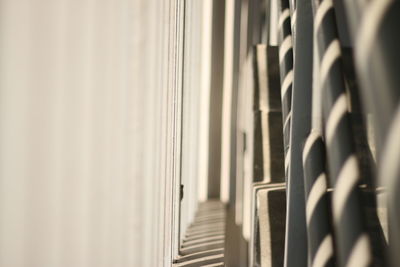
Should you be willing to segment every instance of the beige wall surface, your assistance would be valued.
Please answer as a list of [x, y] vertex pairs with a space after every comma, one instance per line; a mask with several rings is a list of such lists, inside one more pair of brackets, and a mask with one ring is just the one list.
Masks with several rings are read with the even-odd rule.
[[166, 144], [170, 141], [165, 133], [171, 126], [164, 116], [169, 116], [171, 86], [166, 86], [168, 78], [167, 66], [169, 47], [168, 30], [173, 26], [169, 16], [171, 5], [166, 1], [142, 0], [0, 0], [0, 267], [41, 267], [160, 266], [169, 260], [165, 256], [163, 219], [165, 199], [171, 198], [172, 190], [165, 192], [165, 171], [171, 163], [161, 155], [170, 153]]

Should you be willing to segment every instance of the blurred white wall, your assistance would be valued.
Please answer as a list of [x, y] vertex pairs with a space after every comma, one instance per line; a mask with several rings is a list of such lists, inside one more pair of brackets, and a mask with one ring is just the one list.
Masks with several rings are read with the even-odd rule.
[[167, 146], [169, 135], [164, 134], [170, 129], [171, 104], [170, 93], [172, 89], [166, 81], [172, 74], [167, 72], [170, 49], [169, 31], [175, 22], [169, 15], [172, 1], [139, 0], [0, 0], [0, 267], [43, 267], [160, 266], [169, 260], [164, 240], [166, 235], [164, 227], [171, 218], [164, 216], [166, 199], [171, 199], [172, 191], [166, 190], [165, 173], [174, 163], [166, 159], [171, 150]]

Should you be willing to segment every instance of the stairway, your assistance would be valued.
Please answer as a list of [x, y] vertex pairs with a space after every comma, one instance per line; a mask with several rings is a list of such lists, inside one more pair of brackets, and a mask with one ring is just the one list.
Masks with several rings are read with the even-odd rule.
[[215, 200], [210, 200], [200, 204], [193, 223], [188, 228], [182, 241], [180, 249], [180, 255], [174, 262], [174, 266], [178, 267], [183, 266], [187, 267], [202, 266], [224, 266], [225, 225], [226, 214], [225, 205], [219, 201]]

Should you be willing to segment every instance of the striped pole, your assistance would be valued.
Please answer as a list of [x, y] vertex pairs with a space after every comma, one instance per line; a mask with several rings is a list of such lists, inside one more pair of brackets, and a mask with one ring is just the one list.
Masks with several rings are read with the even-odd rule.
[[[328, 193], [328, 182], [325, 168], [326, 164], [325, 153], [325, 144], [322, 137], [323, 130], [322, 117], [322, 110], [321, 87], [317, 79], [319, 71], [318, 49], [315, 36], [313, 38], [313, 71], [312, 110], [311, 117], [312, 129], [305, 142], [303, 149], [304, 186], [306, 201], [306, 214], [308, 245], [308, 258], [309, 266], [334, 266], [335, 259], [334, 256], [334, 243], [333, 232], [331, 223], [330, 200]], [[313, 8], [314, 14], [317, 7], [315, 2], [313, 2]]]
[[382, 153], [382, 165], [379, 171], [379, 178], [387, 188], [388, 192], [388, 204], [387, 202], [390, 231], [389, 229], [390, 251], [390, 258], [392, 265], [390, 266], [397, 266], [400, 261], [400, 256], [399, 252], [400, 246], [400, 205], [399, 207], [400, 199], [400, 166], [399, 162], [400, 154], [400, 144], [399, 140], [400, 132], [400, 103], [394, 116], [388, 135], [388, 137]]
[[367, 110], [372, 114], [374, 119], [375, 137], [378, 159], [380, 155], [394, 113], [400, 100], [400, 91], [398, 87], [400, 83], [400, 76], [397, 74], [400, 67], [400, 54], [398, 50], [400, 39], [398, 32], [400, 5], [399, 1], [391, 0], [379, 0], [363, 1], [345, 0], [347, 17], [350, 17], [350, 24], [354, 41], [355, 63], [362, 90], [361, 95], [363, 103]]
[[339, 266], [369, 266], [372, 262], [370, 241], [364, 225], [364, 216], [360, 198], [360, 194], [358, 186], [360, 178], [359, 162], [356, 156], [348, 106], [349, 100], [346, 93], [341, 57], [341, 50], [336, 27], [336, 23], [332, 0], [322, 0], [317, 8], [314, 20], [314, 30], [318, 48], [320, 70], [318, 79], [322, 89], [323, 103], [323, 113], [325, 120], [325, 137], [327, 148], [328, 175], [334, 188], [332, 202], [334, 224]]
[[296, 27], [297, 17], [296, 0], [292, 0], [290, 1], [291, 19], [291, 29], [293, 37], [294, 40], [296, 36]]
[[[400, 2], [392, 0], [370, 0], [364, 9], [355, 40], [355, 60], [359, 79], [362, 86], [362, 93], [364, 104], [373, 115], [375, 128], [378, 165], [378, 184], [387, 189], [387, 204], [389, 221], [389, 247], [392, 266], [397, 266], [400, 261], [400, 211], [399, 206], [400, 166], [399, 161], [400, 141], [400, 76], [398, 72], [400, 68], [400, 53], [398, 49], [400, 45], [400, 36], [398, 32], [398, 26], [400, 22]], [[351, 8], [351, 0], [346, 0], [346, 6]]]
[[308, 240], [309, 266], [334, 266], [334, 250], [332, 230], [330, 222], [331, 221], [329, 209], [330, 203], [328, 193], [327, 179], [325, 171], [325, 146], [319, 131], [312, 130], [305, 143], [303, 151], [304, 184], [306, 200], [306, 216]]
[[293, 50], [292, 45], [291, 24], [289, 2], [288, 0], [280, 0], [279, 11], [278, 30], [279, 34], [278, 38], [279, 46], [279, 60], [280, 68], [281, 90], [282, 106], [283, 128], [284, 147], [285, 157], [285, 176], [287, 179], [288, 173], [290, 155], [289, 151], [290, 130], [291, 112], [292, 94], [293, 74]]

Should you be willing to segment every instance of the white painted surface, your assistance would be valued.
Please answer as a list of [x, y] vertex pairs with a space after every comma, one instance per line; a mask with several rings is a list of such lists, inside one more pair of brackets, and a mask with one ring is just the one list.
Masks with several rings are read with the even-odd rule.
[[209, 141], [209, 116], [210, 94], [211, 72], [210, 74], [211, 66], [211, 55], [212, 13], [213, 9], [212, 0], [204, 0], [203, 3], [202, 37], [201, 52], [202, 59], [201, 66], [201, 76], [200, 115], [199, 144], [199, 149], [198, 188], [199, 201], [204, 201], [207, 199], [208, 181], [208, 157], [209, 149], [208, 145]]
[[171, 95], [177, 88], [170, 85], [171, 73], [167, 72], [171, 48], [174, 44], [174, 37], [168, 34], [176, 21], [171, 21], [170, 12], [174, 1], [140, 0], [82, 0], [78, 1], [62, 0], [0, 0], [0, 266], [11, 267], [55, 267], [162, 266], [171, 264], [171, 248], [165, 240], [171, 233], [165, 233], [166, 225], [171, 225], [174, 210], [164, 208], [173, 201], [174, 190], [165, 190], [174, 186], [176, 161], [170, 154], [177, 147], [171, 146], [174, 127], [171, 119], [174, 105]]
[[225, 39], [224, 62], [223, 98], [222, 123], [221, 150], [221, 200], [226, 203], [229, 201], [229, 191], [231, 172], [230, 159], [231, 161], [231, 146], [233, 141], [231, 135], [232, 105], [232, 95], [234, 76], [234, 46], [235, 0], [226, 0], [225, 5]]

